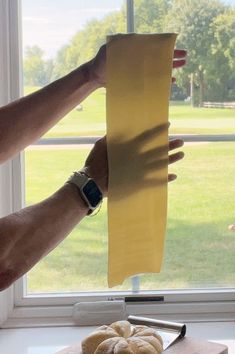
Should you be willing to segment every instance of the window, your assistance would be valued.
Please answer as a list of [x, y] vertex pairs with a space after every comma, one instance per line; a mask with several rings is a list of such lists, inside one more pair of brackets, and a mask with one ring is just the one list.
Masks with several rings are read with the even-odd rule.
[[[38, 1], [36, 5], [28, 0], [22, 0], [22, 6], [24, 55], [24, 90], [26, 94], [74, 69], [80, 64], [92, 58], [106, 39], [108, 33], [126, 32], [126, 8], [123, 0], [103, 1], [98, 4], [94, 1], [87, 2], [81, 1], [62, 1], [58, 4], [56, 13], [53, 12], [54, 6], [50, 1]], [[68, 179], [71, 172], [82, 167], [94, 140], [105, 134], [105, 89], [99, 89], [91, 95], [43, 137], [40, 144], [31, 146], [25, 151], [26, 204], [35, 203], [51, 194]], [[91, 291], [107, 290], [106, 280], [107, 250], [107, 235], [106, 204], [105, 202], [97, 218], [88, 218], [72, 231], [69, 239], [64, 241], [59, 247], [30, 271], [27, 277], [27, 294], [33, 294], [37, 293]], [[131, 280], [127, 280], [124, 285], [115, 289], [131, 290]], [[90, 144], [82, 144], [82, 140], [85, 136]], [[44, 32], [39, 31], [43, 22]], [[41, 166], [41, 173], [37, 171], [37, 166]], [[67, 28], [65, 35], [62, 28]], [[61, 32], [57, 33], [60, 25]], [[53, 142], [56, 138], [57, 145]], [[34, 68], [32, 63], [36, 63]], [[42, 73], [44, 67], [44, 76]]]
[[[39, 324], [42, 317], [62, 317], [61, 323], [71, 323], [72, 306], [77, 302], [114, 299], [132, 295], [152, 294], [164, 296], [164, 302], [158, 305], [130, 305], [135, 313], [164, 315], [170, 318], [193, 318], [201, 318], [201, 313], [207, 313], [206, 318], [233, 317], [232, 302], [234, 294], [234, 264], [233, 260], [234, 234], [227, 229], [234, 221], [235, 202], [233, 198], [235, 187], [231, 179], [235, 172], [233, 157], [235, 153], [235, 127], [234, 110], [230, 108], [204, 108], [205, 101], [218, 103], [235, 101], [235, 89], [233, 75], [229, 78], [218, 72], [221, 83], [213, 79], [212, 64], [219, 65], [213, 58], [222, 60], [221, 29], [225, 21], [229, 27], [230, 19], [221, 9], [213, 23], [213, 34], [208, 33], [208, 38], [211, 42], [209, 64], [195, 69], [198, 61], [195, 57], [194, 77], [190, 76], [190, 69], [182, 69], [177, 74], [177, 85], [173, 85], [170, 107], [171, 136], [184, 136], [186, 157], [183, 162], [170, 168], [179, 175], [179, 180], [169, 186], [169, 205], [168, 228], [165, 249], [165, 258], [162, 272], [157, 275], [145, 275], [129, 279], [120, 287], [108, 289], [106, 283], [107, 244], [106, 207], [105, 202], [101, 211], [95, 218], [83, 221], [62, 244], [30, 271], [27, 277], [18, 281], [15, 287], [15, 309], [10, 317], [24, 317], [27, 322], [33, 316]], [[169, 2], [118, 0], [97, 2], [65, 0], [57, 2], [56, 12], [50, 0], [41, 0], [34, 4], [28, 0], [21, 0], [24, 74], [24, 94], [28, 93], [65, 74], [94, 55], [108, 32], [132, 31], [135, 23], [135, 32], [183, 31], [179, 25], [183, 23], [183, 18], [171, 15], [176, 8], [170, 9]], [[25, 173], [25, 192], [26, 204], [32, 204], [48, 196], [63, 184], [73, 170], [81, 166], [95, 138], [105, 133], [105, 90], [100, 88], [44, 136], [40, 142], [27, 148], [25, 152], [25, 168], [21, 165]], [[18, 193], [7, 213], [19, 206], [21, 183], [17, 177], [21, 161], [18, 157], [5, 172], [13, 177], [14, 190]], [[16, 1], [5, 1], [9, 21], [18, 29]], [[14, 82], [18, 71], [12, 65], [7, 82]], [[229, 71], [231, 59], [228, 52], [224, 65]], [[179, 35], [178, 45], [189, 44], [184, 37]], [[21, 52], [12, 44], [11, 55]], [[221, 88], [225, 83], [227, 88], [222, 97]], [[175, 0], [172, 6], [178, 7], [179, 1]], [[84, 137], [88, 138], [89, 144], [84, 144]], [[180, 12], [183, 17], [188, 9]], [[13, 94], [8, 99], [16, 98]], [[54, 322], [49, 318], [47, 323]], [[209, 0], [208, 6], [213, 6]], [[63, 15], [68, 10], [68, 16]]]

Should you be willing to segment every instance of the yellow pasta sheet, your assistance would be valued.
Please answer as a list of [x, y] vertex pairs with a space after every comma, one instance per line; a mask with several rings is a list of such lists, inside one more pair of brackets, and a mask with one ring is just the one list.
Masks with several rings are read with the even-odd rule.
[[162, 264], [167, 211], [168, 137], [168, 106], [170, 90], [173, 53], [176, 34], [128, 34], [109, 36], [107, 42], [107, 137], [109, 172], [108, 213], [109, 254], [108, 275], [108, 281], [109, 287], [121, 284], [127, 277], [142, 273], [159, 272]]

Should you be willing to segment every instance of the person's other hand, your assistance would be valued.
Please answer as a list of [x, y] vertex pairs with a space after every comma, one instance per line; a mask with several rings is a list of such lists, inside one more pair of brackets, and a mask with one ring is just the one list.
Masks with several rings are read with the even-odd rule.
[[98, 140], [90, 152], [85, 162], [85, 167], [81, 170], [83, 171], [96, 182], [98, 186], [102, 192], [103, 196], [106, 196], [108, 187], [108, 164], [107, 151], [106, 136], [104, 136], [104, 137]]
[[105, 86], [106, 82], [106, 45], [102, 45], [104, 46], [101, 46], [98, 52], [95, 57], [91, 60], [90, 65], [90, 79], [96, 83], [97, 87], [101, 87]]
[[[186, 50], [182, 50], [176, 49], [174, 50], [173, 65], [173, 69], [176, 69], [182, 67], [186, 64], [186, 60], [185, 59], [187, 55], [187, 51]], [[172, 83], [176, 82], [176, 78], [174, 77], [172, 77]]]
[[174, 68], [179, 68], [185, 65], [186, 61], [185, 59], [187, 55], [187, 51], [186, 50], [182, 50], [176, 49], [174, 50], [173, 63], [173, 68], [176, 69]]
[[[163, 146], [143, 152], [141, 151], [145, 144], [154, 139], [165, 130], [167, 129], [167, 125], [162, 125], [143, 133], [133, 139], [126, 141], [121, 140], [114, 142], [110, 141], [110, 149], [122, 159], [122, 168], [123, 176], [126, 176], [125, 171], [130, 171], [130, 162], [141, 167], [139, 176], [133, 175], [134, 176], [129, 175], [128, 178], [131, 182], [130, 184], [127, 178], [119, 179], [118, 175], [116, 183], [122, 190], [125, 195], [131, 194], [143, 186], [149, 186], [166, 183], [164, 181], [155, 179], [154, 177], [149, 178], [148, 175], [152, 172], [164, 168], [167, 164], [171, 164], [180, 160], [184, 157], [184, 153], [181, 151], [171, 154], [167, 157], [167, 152], [172, 151], [183, 146], [184, 142], [180, 139], [174, 139], [170, 141], [168, 146]], [[109, 175], [108, 166], [107, 147], [106, 136], [97, 141], [87, 158], [83, 170], [85, 172], [96, 181], [104, 196], [107, 196], [108, 186], [108, 177]], [[177, 175], [169, 173], [168, 176], [168, 182], [174, 181], [177, 177]], [[117, 198], [119, 195], [117, 192]]]
[[[156, 186], [164, 185], [167, 181], [162, 170], [166, 168], [168, 164], [171, 164], [182, 159], [185, 154], [181, 151], [169, 155], [169, 151], [175, 150], [183, 145], [183, 141], [180, 139], [171, 140], [168, 145], [163, 145], [152, 148], [154, 141], [157, 142], [159, 137], [167, 132], [168, 128], [168, 124], [161, 124], [138, 135], [131, 139], [127, 140], [121, 136], [117, 136], [108, 142], [113, 161], [120, 161], [119, 165], [114, 162], [110, 165], [111, 169], [109, 175], [111, 176], [112, 186], [112, 198], [115, 200], [125, 198], [132, 194], [137, 193], [142, 189], [147, 189]], [[168, 174], [168, 182], [175, 180], [178, 177], [174, 174]]]
[[[90, 65], [90, 79], [94, 81], [96, 83], [97, 87], [101, 87], [106, 85], [106, 45], [103, 45], [99, 50], [95, 57], [91, 60]], [[175, 51], [174, 49], [173, 65], [172, 65], [174, 69], [179, 68], [185, 65], [186, 62], [185, 57], [187, 56], [187, 52], [186, 50], [182, 50], [176, 49]], [[174, 77], [173, 76], [172, 81], [172, 83], [176, 81]]]

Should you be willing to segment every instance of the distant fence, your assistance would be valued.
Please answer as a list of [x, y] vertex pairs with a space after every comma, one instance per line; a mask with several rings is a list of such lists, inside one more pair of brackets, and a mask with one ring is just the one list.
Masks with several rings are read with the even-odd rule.
[[235, 106], [235, 102], [203, 102], [203, 107], [208, 108], [233, 108], [234, 110]]

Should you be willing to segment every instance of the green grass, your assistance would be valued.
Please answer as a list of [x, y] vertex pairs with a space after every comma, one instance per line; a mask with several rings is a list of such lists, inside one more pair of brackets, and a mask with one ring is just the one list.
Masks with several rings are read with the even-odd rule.
[[[179, 102], [172, 102], [169, 111], [169, 118], [171, 122], [170, 134], [180, 134], [189, 133], [196, 134], [200, 133], [204, 134], [213, 133], [211, 134], [231, 133], [235, 133], [235, 113], [234, 109], [220, 109], [194, 108], [185, 103], [179, 104]], [[104, 135], [106, 129], [105, 116], [106, 118], [105, 107], [105, 89], [99, 89], [87, 98], [82, 104], [83, 110], [79, 111], [73, 110], [44, 136], [49, 137], [64, 137], [81, 136]], [[37, 87], [25, 87], [25, 93], [29, 93], [35, 91]], [[157, 111], [156, 113], [156, 120], [157, 118]]]
[[[178, 180], [169, 185], [169, 201], [168, 230], [166, 240], [164, 262], [162, 272], [156, 275], [145, 275], [141, 277], [141, 289], [183, 288], [215, 286], [233, 286], [235, 269], [234, 260], [234, 251], [235, 247], [234, 234], [227, 230], [228, 225], [235, 222], [235, 186], [234, 182], [235, 168], [234, 160], [235, 152], [235, 143], [188, 144], [184, 149], [186, 155], [183, 161], [171, 167], [171, 171], [175, 171], [178, 175]], [[43, 260], [29, 273], [28, 282], [29, 291], [33, 292], [42, 291], [74, 291], [103, 290], [107, 289], [107, 232], [106, 205], [105, 202], [101, 211], [95, 218], [86, 218], [71, 234], [65, 241]], [[26, 152], [26, 195], [28, 204], [34, 203], [46, 197], [62, 185], [72, 171], [81, 167], [88, 152], [86, 149], [77, 149], [61, 150], [42, 148], [37, 150], [29, 148]], [[130, 279], [121, 286], [114, 290], [130, 289]]]
[[[235, 222], [235, 186], [232, 180], [235, 173], [234, 157], [235, 153], [235, 143], [214, 143], [189, 145], [184, 148], [186, 155], [184, 161], [172, 166], [171, 170], [176, 170], [180, 179], [169, 186], [169, 213], [164, 262], [162, 272], [157, 275], [146, 275], [141, 277], [141, 289], [179, 288], [211, 286], [231, 286], [234, 279], [234, 234], [227, 231], [228, 225]], [[29, 290], [33, 292], [40, 291], [75, 291], [102, 290], [107, 289], [107, 234], [106, 203], [100, 213], [95, 218], [86, 218], [71, 234], [67, 239], [29, 273], [28, 282]], [[35, 203], [53, 193], [67, 178], [71, 172], [82, 166], [88, 151], [83, 149], [58, 150], [44, 147], [37, 150], [28, 150], [26, 154], [27, 204]], [[218, 109], [192, 108], [186, 103], [172, 102], [170, 106], [171, 133], [197, 133], [208, 134], [235, 133], [235, 114], [233, 109]], [[94, 135], [105, 135], [105, 89], [100, 89], [88, 97], [82, 104], [83, 110], [79, 111], [73, 110], [51, 130], [45, 135], [49, 137], [64, 137]], [[130, 289], [130, 279], [121, 286], [114, 290]], [[35, 91], [37, 87], [27, 87], [25, 91], [29, 93]]]

